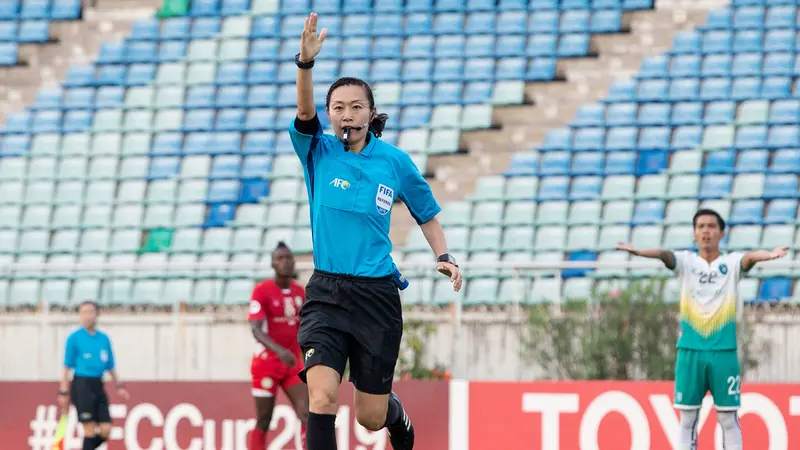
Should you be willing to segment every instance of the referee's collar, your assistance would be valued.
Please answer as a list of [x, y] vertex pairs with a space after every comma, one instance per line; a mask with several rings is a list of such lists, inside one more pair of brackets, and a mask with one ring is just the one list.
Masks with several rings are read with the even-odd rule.
[[361, 150], [360, 154], [368, 158], [372, 153], [376, 144], [378, 139], [374, 136], [373, 132], [369, 130], [366, 138], [368, 141], [364, 148]]

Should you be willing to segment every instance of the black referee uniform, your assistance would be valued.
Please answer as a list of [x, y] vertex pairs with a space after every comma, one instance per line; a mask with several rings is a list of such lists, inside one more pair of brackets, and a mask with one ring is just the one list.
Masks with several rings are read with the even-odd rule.
[[111, 423], [108, 398], [104, 388], [103, 379], [104, 372], [115, 369], [114, 357], [110, 340], [106, 334], [96, 330], [92, 333], [85, 328], [80, 328], [71, 334], [67, 339], [64, 366], [73, 370], [73, 378], [70, 389], [70, 397], [77, 410], [79, 423]]

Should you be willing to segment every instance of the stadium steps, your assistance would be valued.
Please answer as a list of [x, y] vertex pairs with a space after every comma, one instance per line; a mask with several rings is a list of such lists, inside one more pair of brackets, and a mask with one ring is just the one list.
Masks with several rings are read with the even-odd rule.
[[72, 65], [90, 63], [96, 59], [102, 44], [109, 41], [120, 40], [129, 33], [133, 21], [146, 17], [152, 17], [160, 4], [161, 0], [147, 0], [137, 1], [134, 9], [130, 0], [98, 0], [91, 6], [85, 4], [81, 21], [52, 22], [50, 26], [50, 42], [43, 44], [25, 44], [20, 46], [18, 66], [0, 68], [0, 82], [4, 88], [0, 92], [0, 99], [5, 106], [0, 114], [0, 123], [4, 123], [7, 113], [22, 111], [25, 107], [34, 103], [38, 92], [42, 88], [58, 88], [65, 78], [68, 68]]

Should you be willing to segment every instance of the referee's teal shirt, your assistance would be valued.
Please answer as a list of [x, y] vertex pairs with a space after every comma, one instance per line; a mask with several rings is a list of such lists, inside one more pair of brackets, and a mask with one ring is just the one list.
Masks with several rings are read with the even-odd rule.
[[[429, 186], [407, 153], [376, 138], [370, 131], [369, 142], [359, 154], [344, 150], [343, 144], [336, 136], [324, 134], [317, 116], [305, 123], [295, 118], [290, 127], [291, 141], [304, 169], [305, 180], [309, 198], [315, 268], [326, 272], [367, 277], [383, 277], [393, 273], [392, 244], [389, 235], [392, 205], [396, 197], [403, 201], [418, 224], [423, 224], [434, 218], [441, 210]], [[298, 132], [298, 124], [303, 131], [314, 130], [312, 135]]]
[[115, 363], [110, 340], [106, 334], [96, 330], [93, 334], [84, 328], [80, 328], [67, 337], [64, 365], [74, 370], [74, 376], [97, 378], [102, 378], [105, 372], [114, 369]]

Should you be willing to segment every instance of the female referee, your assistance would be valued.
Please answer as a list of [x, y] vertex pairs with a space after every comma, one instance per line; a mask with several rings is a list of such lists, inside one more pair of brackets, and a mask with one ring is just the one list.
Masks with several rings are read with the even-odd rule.
[[438, 271], [450, 277], [454, 290], [459, 291], [463, 281], [454, 257], [448, 254], [443, 230], [436, 217], [441, 210], [430, 189], [407, 153], [378, 140], [388, 117], [377, 114], [371, 89], [364, 81], [354, 78], [341, 78], [328, 89], [326, 109], [336, 136], [324, 134], [316, 112], [313, 95], [312, 68], [328, 31], [324, 29], [317, 35], [318, 16], [313, 13], [305, 20], [300, 51], [296, 56], [298, 109], [296, 118], [289, 129], [294, 148], [303, 165], [310, 204], [315, 270], [306, 288], [307, 300], [300, 312], [299, 342], [304, 354], [304, 368], [299, 377], [307, 383], [310, 405], [307, 426], [307, 450], [336, 450], [335, 421], [338, 405], [338, 389], [348, 359], [350, 363], [350, 380], [356, 388], [354, 404], [358, 422], [373, 432], [386, 427], [394, 450], [412, 450], [415, 431], [398, 398], [392, 391], [392, 382], [399, 351], [403, 322], [398, 286], [392, 276], [394, 272], [389, 234], [391, 210], [396, 196], [403, 201], [421, 228], [436, 256]]

